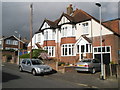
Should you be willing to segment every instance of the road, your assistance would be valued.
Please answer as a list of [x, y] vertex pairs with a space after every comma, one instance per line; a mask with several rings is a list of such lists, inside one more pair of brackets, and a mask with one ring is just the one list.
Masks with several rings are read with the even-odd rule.
[[25, 72], [19, 72], [18, 68], [15, 67], [10, 65], [6, 65], [2, 67], [2, 88], [87, 88], [87, 87], [79, 85], [78, 85], [75, 83], [70, 82], [58, 79], [52, 78], [47, 75], [41, 76], [33, 76], [32, 74]]

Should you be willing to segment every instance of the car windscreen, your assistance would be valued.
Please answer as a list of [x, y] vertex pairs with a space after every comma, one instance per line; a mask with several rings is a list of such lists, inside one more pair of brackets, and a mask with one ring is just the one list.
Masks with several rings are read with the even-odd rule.
[[39, 60], [32, 60], [32, 64], [35, 65], [41, 65], [43, 63]]
[[80, 62], [91, 62], [91, 60], [83, 60]]

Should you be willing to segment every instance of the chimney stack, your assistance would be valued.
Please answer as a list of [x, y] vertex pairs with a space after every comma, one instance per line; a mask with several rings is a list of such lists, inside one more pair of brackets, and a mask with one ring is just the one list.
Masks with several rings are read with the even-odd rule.
[[71, 3], [67, 8], [67, 14], [69, 15], [73, 13], [73, 8]]

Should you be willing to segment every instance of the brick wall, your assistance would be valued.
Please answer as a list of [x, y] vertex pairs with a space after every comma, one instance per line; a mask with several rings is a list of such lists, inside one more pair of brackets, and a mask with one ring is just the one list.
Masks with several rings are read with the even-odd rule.
[[44, 41], [43, 46], [56, 46], [55, 40], [50, 40], [48, 41]]
[[66, 37], [68, 38], [65, 37], [63, 38], [61, 38], [61, 44], [62, 44], [75, 43], [76, 42], [75, 37]]
[[[119, 37], [113, 34], [109, 34], [111, 35], [106, 35], [102, 37], [103, 39], [102, 45], [105, 46], [111, 46], [111, 54], [112, 62], [113, 60], [116, 64], [118, 61], [118, 52], [119, 44], [120, 40]], [[94, 37], [93, 40], [93, 46], [95, 47], [96, 46], [100, 46], [100, 37]]]

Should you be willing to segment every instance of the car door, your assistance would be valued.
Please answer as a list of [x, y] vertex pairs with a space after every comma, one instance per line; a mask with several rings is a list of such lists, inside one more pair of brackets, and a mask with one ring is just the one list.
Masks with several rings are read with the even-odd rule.
[[100, 69], [100, 65], [99, 61], [94, 59], [93, 62], [94, 66], [97, 71]]
[[31, 67], [32, 69], [31, 65], [31, 61], [29, 60], [27, 60], [26, 66], [26, 70], [29, 72], [31, 72]]
[[26, 60], [24, 60], [26, 59], [22, 60], [21, 66], [23, 70], [25, 70], [26, 64]]

